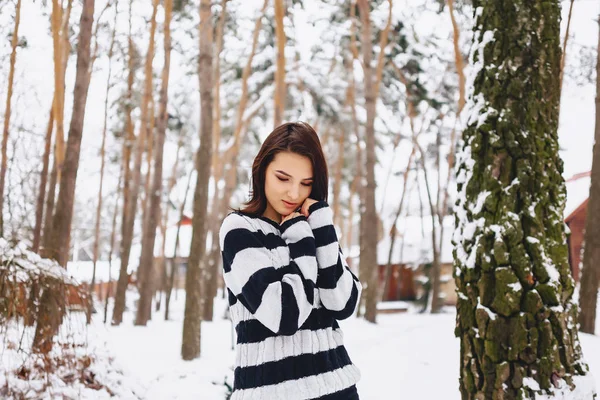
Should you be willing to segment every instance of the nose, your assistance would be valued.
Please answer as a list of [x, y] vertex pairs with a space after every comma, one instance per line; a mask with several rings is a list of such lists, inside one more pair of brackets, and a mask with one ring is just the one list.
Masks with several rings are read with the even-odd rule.
[[290, 199], [290, 200], [295, 201], [299, 196], [299, 188], [295, 185], [291, 185], [290, 189], [288, 191], [288, 195]]

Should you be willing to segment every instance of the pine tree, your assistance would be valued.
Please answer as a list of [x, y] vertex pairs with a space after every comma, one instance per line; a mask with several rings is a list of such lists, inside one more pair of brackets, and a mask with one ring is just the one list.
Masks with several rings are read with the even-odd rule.
[[[478, 0], [473, 2], [476, 17], [471, 63], [474, 67], [469, 97], [470, 116], [463, 134], [458, 163], [455, 250], [455, 279], [458, 291], [456, 335], [460, 338], [460, 390], [463, 399], [532, 399], [536, 392], [553, 392], [559, 387], [566, 391], [573, 390], [585, 380], [588, 368], [583, 360], [577, 332], [577, 307], [573, 300], [574, 280], [570, 274], [563, 216], [565, 189], [557, 135], [559, 102], [560, 42], [560, 6], [558, 1]], [[588, 393], [572, 394], [570, 398], [592, 399], [593, 382], [579, 388], [588, 388]]]

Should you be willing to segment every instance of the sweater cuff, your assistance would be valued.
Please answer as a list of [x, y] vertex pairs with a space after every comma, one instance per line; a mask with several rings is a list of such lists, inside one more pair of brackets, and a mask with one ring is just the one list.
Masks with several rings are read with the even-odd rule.
[[323, 200], [313, 203], [308, 209], [308, 211], [309, 215], [313, 213], [315, 211], [329, 206], [327, 202]]
[[282, 224], [280, 225], [280, 229], [281, 233], [283, 233], [290, 227], [298, 222], [303, 221], [307, 221], [307, 218], [303, 215], [298, 215], [286, 221]]

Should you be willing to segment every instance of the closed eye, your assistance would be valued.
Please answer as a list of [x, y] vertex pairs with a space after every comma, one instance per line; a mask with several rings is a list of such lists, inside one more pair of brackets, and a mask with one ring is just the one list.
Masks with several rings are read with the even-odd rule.
[[[280, 181], [285, 182], [289, 181], [289, 179], [285, 178], [277, 177]], [[310, 183], [302, 183], [302, 185], [308, 187], [312, 186], [312, 182]]]

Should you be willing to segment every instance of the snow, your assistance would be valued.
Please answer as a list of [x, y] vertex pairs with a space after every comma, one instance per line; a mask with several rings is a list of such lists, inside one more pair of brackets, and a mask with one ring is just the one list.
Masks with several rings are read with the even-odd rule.
[[588, 174], [579, 174], [566, 180], [566, 185], [567, 195], [564, 213], [565, 218], [569, 217], [582, 203], [588, 199], [590, 190], [591, 178]]
[[[392, 264], [397, 264], [418, 265], [432, 261], [433, 256], [431, 235], [432, 231], [431, 216], [424, 217], [423, 222], [419, 216], [410, 216], [399, 219], [396, 225], [397, 229], [396, 237], [392, 254]], [[444, 233], [442, 253], [440, 259], [442, 263], [453, 263], [451, 239], [454, 231], [454, 216], [446, 216], [444, 219]], [[377, 256], [379, 265], [387, 265], [391, 240], [387, 233], [378, 244]], [[423, 224], [424, 236], [421, 235], [421, 224]], [[439, 241], [439, 226], [436, 226], [437, 233]], [[357, 251], [350, 254], [358, 255]]]
[[[83, 324], [73, 324], [72, 328], [83, 329], [88, 340], [88, 347], [99, 357], [101, 364], [94, 367], [104, 381], [111, 384], [120, 399], [182, 399], [224, 400], [226, 391], [223, 382], [231, 383], [234, 358], [232, 328], [230, 322], [222, 318], [225, 303], [219, 296], [215, 300], [215, 321], [202, 323], [202, 356], [194, 361], [184, 361], [180, 358], [183, 312], [185, 300], [184, 292], [180, 291], [172, 301], [172, 321], [164, 321], [161, 313], [153, 316], [147, 327], [136, 327], [132, 325], [135, 292], [128, 292], [128, 308], [120, 327], [102, 325], [99, 314], [95, 314], [92, 325], [87, 330]], [[458, 381], [459, 341], [453, 334], [456, 315], [453, 308], [445, 308], [443, 314], [416, 314], [409, 303], [399, 302], [395, 305], [408, 308], [408, 313], [380, 314], [376, 325], [354, 317], [340, 322], [344, 335], [344, 341], [352, 361], [360, 368], [362, 377], [357, 386], [361, 398], [372, 400], [386, 400], [393, 398], [459, 400]], [[600, 337], [580, 333], [583, 352], [595, 380], [577, 379], [581, 383], [578, 391], [586, 392], [593, 383], [600, 388]], [[108, 399], [107, 392], [82, 390], [77, 398], [88, 399]], [[16, 353], [5, 351], [1, 356], [3, 368], [17, 365]], [[554, 398], [570, 400], [591, 398], [561, 395], [559, 390]], [[4, 384], [5, 374], [0, 374], [0, 388]], [[535, 387], [534, 381], [528, 380], [527, 385]], [[550, 398], [538, 395], [537, 400]]]
[[[67, 271], [72, 278], [78, 283], [91, 282], [93, 273], [93, 261], [79, 261], [75, 262], [67, 262]], [[110, 280], [116, 281], [119, 277], [121, 259], [113, 259], [111, 268], [110, 269], [110, 279], [109, 276], [109, 261], [97, 261], [96, 266], [96, 271], [95, 282], [107, 282]]]

